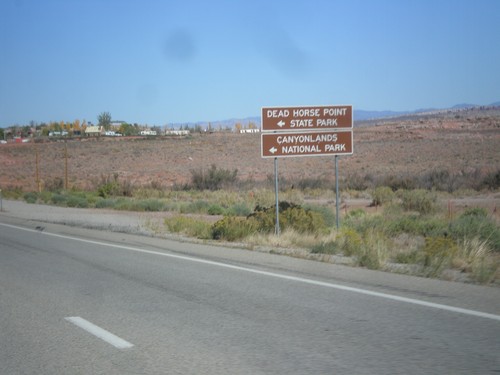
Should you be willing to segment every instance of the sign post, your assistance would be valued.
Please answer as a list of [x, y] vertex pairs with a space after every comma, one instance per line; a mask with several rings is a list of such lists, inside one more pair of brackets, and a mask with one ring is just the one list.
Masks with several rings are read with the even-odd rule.
[[275, 232], [278, 236], [280, 231], [279, 225], [278, 174], [278, 157], [324, 156], [335, 155], [336, 225], [339, 229], [339, 198], [338, 175], [338, 155], [353, 155], [353, 111], [351, 105], [335, 105], [330, 106], [282, 107], [268, 107], [262, 108], [261, 137], [261, 158], [274, 158], [275, 164], [276, 225]]

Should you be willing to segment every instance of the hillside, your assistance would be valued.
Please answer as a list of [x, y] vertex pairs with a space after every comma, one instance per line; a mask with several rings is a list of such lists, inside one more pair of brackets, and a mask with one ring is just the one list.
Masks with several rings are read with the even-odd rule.
[[[188, 138], [166, 137], [153, 139], [129, 138], [74, 139], [66, 142], [42, 140], [21, 144], [0, 144], [0, 163], [2, 170], [0, 177], [0, 189], [19, 187], [26, 191], [36, 189], [37, 157], [39, 178], [47, 187], [65, 178], [65, 147], [67, 147], [67, 174], [70, 187], [90, 188], [96, 179], [115, 174], [135, 185], [161, 185], [165, 187], [189, 182], [192, 170], [207, 169], [214, 163], [218, 168], [238, 169], [238, 178], [245, 180], [264, 181], [274, 173], [273, 159], [261, 159], [260, 154], [260, 134], [218, 133], [209, 134], [196, 134]], [[444, 170], [454, 173], [484, 173], [498, 170], [500, 163], [500, 108], [477, 108], [435, 113], [428, 113], [376, 120], [356, 122], [354, 132], [354, 155], [342, 157], [339, 164], [342, 179], [415, 175]], [[305, 178], [323, 178], [334, 181], [334, 159], [330, 157], [303, 157], [297, 158], [279, 159], [280, 175], [289, 181]]]

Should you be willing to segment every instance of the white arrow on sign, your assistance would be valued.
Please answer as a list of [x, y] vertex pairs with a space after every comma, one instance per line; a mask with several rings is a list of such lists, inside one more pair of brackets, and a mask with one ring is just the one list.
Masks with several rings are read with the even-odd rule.
[[277, 150], [274, 146], [270, 149], [268, 150], [273, 154], [278, 151]]
[[282, 120], [276, 124], [279, 126], [282, 127], [285, 125], [285, 122]]

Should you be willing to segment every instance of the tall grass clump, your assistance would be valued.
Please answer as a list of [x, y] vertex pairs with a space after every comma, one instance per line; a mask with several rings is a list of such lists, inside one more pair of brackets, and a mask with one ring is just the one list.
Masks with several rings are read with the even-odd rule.
[[458, 241], [462, 241], [466, 238], [472, 238], [477, 237], [479, 240], [486, 241], [494, 252], [500, 253], [500, 229], [493, 218], [489, 217], [486, 210], [481, 208], [472, 208], [464, 211], [461, 216], [451, 222], [449, 227], [450, 235]]
[[386, 186], [380, 186], [375, 189], [372, 194], [372, 205], [375, 206], [380, 206], [385, 205], [390, 203], [394, 200], [395, 196], [395, 195], [392, 189]]
[[469, 273], [474, 280], [482, 284], [489, 283], [494, 280], [500, 266], [500, 257], [492, 255], [492, 251], [488, 242], [477, 237], [465, 238], [458, 243], [458, 251], [453, 263], [454, 268], [457, 268], [463, 272]]
[[237, 177], [238, 169], [231, 170], [233, 171], [219, 168], [213, 163], [208, 170], [202, 169], [195, 170], [191, 170], [191, 174], [192, 176], [191, 181], [192, 185], [195, 189], [202, 190], [218, 190], [225, 187], [230, 187], [234, 185], [237, 181]]
[[185, 235], [191, 237], [202, 239], [211, 239], [211, 224], [206, 221], [183, 215], [175, 215], [177, 216], [169, 217], [164, 219], [164, 223], [167, 228], [170, 232]]
[[420, 189], [414, 190], [404, 190], [399, 193], [402, 202], [402, 206], [405, 210], [410, 211], [415, 211], [421, 214], [428, 214], [434, 212], [436, 209], [436, 203], [437, 199], [436, 195], [432, 192], [426, 190]]

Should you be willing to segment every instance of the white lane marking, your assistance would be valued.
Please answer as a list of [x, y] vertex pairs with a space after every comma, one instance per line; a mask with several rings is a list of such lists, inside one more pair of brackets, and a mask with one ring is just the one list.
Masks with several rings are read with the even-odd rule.
[[221, 267], [277, 278], [330, 288], [366, 295], [417, 305], [478, 317], [500, 321], [500, 315], [446, 305], [410, 298], [378, 292], [336, 284], [298, 277], [232, 265], [214, 261], [200, 259], [192, 257], [147, 250], [126, 246], [85, 239], [46, 232], [40, 232], [36, 230], [0, 223], [0, 226], [4, 226], [35, 233], [91, 244], [127, 250], [135, 252], [160, 256]]
[[127, 349], [133, 347], [134, 345], [102, 328], [80, 317], [67, 317], [64, 319], [70, 322], [95, 336], [112, 345], [119, 349]]

